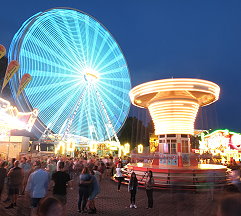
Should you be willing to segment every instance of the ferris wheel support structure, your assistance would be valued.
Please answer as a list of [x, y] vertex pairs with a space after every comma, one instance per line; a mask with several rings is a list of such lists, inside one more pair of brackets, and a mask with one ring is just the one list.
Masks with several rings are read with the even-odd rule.
[[82, 100], [85, 94], [86, 90], [85, 88], [82, 94], [81, 94], [77, 103], [74, 109], [73, 110], [71, 117], [68, 119], [67, 126], [63, 134], [62, 139], [62, 140], [65, 139], [65, 138], [69, 132], [70, 130], [70, 128], [76, 115], [79, 108]]
[[[97, 97], [100, 103], [100, 104], [103, 109], [105, 115], [107, 119], [108, 123], [110, 126], [112, 130], [113, 134], [114, 138], [115, 136], [116, 142], [120, 143], [116, 133], [114, 129], [113, 125], [110, 119], [106, 109], [101, 98], [99, 93], [97, 89], [96, 91]], [[106, 128], [108, 135], [110, 142], [111, 140], [111, 138], [108, 131], [108, 128]]]
[[[118, 145], [118, 157], [122, 156], [121, 155], [121, 151], [120, 142], [117, 135], [115, 130], [114, 129], [113, 125], [108, 115], [107, 111], [105, 107], [98, 91], [99, 90], [96, 90], [97, 98], [98, 99], [103, 110], [105, 115], [106, 115], [106, 116], [108, 123], [110, 126], [113, 132], [113, 136], [114, 136], [116, 141]], [[109, 140], [110, 142], [111, 140], [111, 138], [109, 134], [108, 128], [106, 126], [106, 130], [108, 134]]]

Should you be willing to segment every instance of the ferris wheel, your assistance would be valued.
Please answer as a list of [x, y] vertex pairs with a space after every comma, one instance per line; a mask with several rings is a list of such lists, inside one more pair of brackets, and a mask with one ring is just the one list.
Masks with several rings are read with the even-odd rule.
[[[69, 8], [55, 8], [37, 14], [28, 19], [21, 27], [15, 35], [12, 41], [9, 52], [9, 60], [15, 59], [19, 61], [20, 65], [19, 71], [15, 74], [10, 83], [11, 90], [18, 107], [24, 111], [28, 111], [35, 107], [39, 109], [38, 121], [35, 128], [41, 133], [47, 128], [57, 134], [64, 134], [68, 133], [85, 137], [92, 140], [102, 141], [107, 140], [116, 135], [122, 126], [129, 112], [130, 103], [128, 94], [131, 88], [130, 77], [126, 61], [120, 48], [114, 38], [105, 27], [92, 17], [78, 10]], [[32, 76], [32, 80], [28, 85], [22, 95], [17, 98], [16, 94], [21, 77], [24, 73], [28, 73]]]

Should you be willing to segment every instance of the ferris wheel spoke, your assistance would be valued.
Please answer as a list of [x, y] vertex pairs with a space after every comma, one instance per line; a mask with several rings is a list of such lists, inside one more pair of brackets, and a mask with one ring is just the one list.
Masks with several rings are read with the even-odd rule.
[[[107, 70], [102, 71], [101, 76], [102, 74], [103, 78], [107, 78], [105, 76], [112, 74], [120, 74], [124, 71], [127, 71], [128, 70], [126, 65], [122, 65], [124, 66], [116, 67], [115, 69]], [[122, 79], [126, 80], [128, 78], [121, 77], [123, 78], [119, 78], [122, 80]], [[113, 79], [111, 78], [109, 77], [109, 79]]]
[[68, 84], [75, 82], [74, 80], [67, 80], [69, 81], [56, 82], [52, 84], [50, 84], [40, 85], [36, 83], [36, 85], [29, 83], [31, 84], [28, 88], [28, 90], [27, 88], [28, 94], [29, 96], [34, 95], [37, 93], [43, 92], [45, 91], [49, 91], [55, 89], [56, 89], [56, 90], [62, 86], [66, 86]]
[[[116, 104], [117, 100], [118, 101], [121, 103], [119, 104], [123, 103], [128, 106], [129, 103], [127, 102], [123, 102], [123, 96], [122, 97], [118, 96], [116, 96], [118, 95], [112, 92], [114, 91], [111, 91], [107, 88], [103, 86], [102, 87], [97, 89], [100, 91], [107, 99], [108, 97], [108, 100], [114, 101], [116, 102], [112, 104]], [[120, 94], [122, 95], [124, 94]], [[128, 95], [127, 96], [128, 98]]]
[[77, 84], [73, 85], [69, 87], [63, 91], [62, 91], [58, 94], [53, 94], [53, 97], [51, 97], [46, 100], [42, 103], [38, 104], [38, 108], [41, 110], [44, 110], [50, 106], [58, 100], [61, 100], [62, 97], [66, 95], [69, 96], [75, 92], [76, 91], [72, 91], [75, 90], [77, 86], [78, 88], [78, 85]]
[[[98, 91], [102, 93], [103, 98], [111, 103], [117, 110], [121, 108], [120, 107], [116, 105], [119, 103], [122, 103], [121, 99], [118, 95], [117, 97], [115, 94], [111, 93], [110, 95], [108, 91], [105, 91], [107, 90], [103, 88], [99, 88]], [[114, 95], [116, 96], [114, 97], [113, 97]]]
[[82, 55], [83, 61], [83, 65], [86, 65], [86, 57], [84, 48], [84, 44], [82, 38], [82, 33], [80, 31], [80, 24], [77, 20], [76, 18], [74, 21], [76, 29], [77, 32], [76, 32], [79, 37], [78, 36], [79, 46], [81, 48], [82, 52], [80, 52]]
[[94, 29], [93, 44], [91, 50], [90, 65], [92, 68], [93, 66], [93, 58], [97, 48], [96, 45], [97, 39], [99, 35], [99, 29], [100, 31], [99, 26], [99, 24], [98, 23], [94, 23]]
[[99, 83], [110, 88], [114, 90], [118, 90], [116, 91], [121, 92], [124, 94], [128, 95], [129, 94], [129, 90], [122, 87], [118, 87], [120, 86], [109, 84], [111, 83], [104, 82], [100, 80]]
[[105, 52], [105, 53], [102, 57], [101, 55], [101, 60], [99, 61], [98, 62], [95, 66], [96, 69], [98, 69], [101, 64], [106, 60], [109, 55], [113, 53], [115, 49], [119, 49], [118, 48], [117, 44], [115, 44], [110, 47], [109, 48], [107, 52]]
[[59, 78], [68, 78], [79, 79], [79, 75], [73, 74], [64, 74], [62, 73], [58, 70], [53, 70], [50, 72], [48, 71], [44, 72], [40, 70], [38, 70], [34, 69], [36, 70], [31, 70], [31, 73], [34, 74], [34, 77], [53, 77], [54, 74], [54, 77]]
[[[84, 65], [81, 61], [77, 53], [78, 47], [76, 44], [76, 40], [73, 35], [73, 33], [71, 29], [72, 29], [72, 27], [65, 16], [62, 16], [61, 18], [65, 24], [67, 26], [68, 26], [69, 31], [64, 34], [62, 33], [61, 35], [61, 31], [58, 24], [57, 27], [58, 25], [59, 36], [60, 34], [62, 38], [62, 40], [64, 40], [65, 45], [70, 48], [73, 47], [72, 49], [69, 49], [69, 52], [71, 52], [73, 57], [74, 57], [76, 63], [80, 63], [80, 65]], [[67, 36], [70, 36], [71, 38], [71, 40], [69, 40], [65, 37]], [[71, 24], [73, 25], [72, 18], [71, 20]], [[72, 43], [74, 44], [71, 44]]]
[[[82, 65], [83, 65], [80, 58], [79, 58], [76, 50], [77, 50], [75, 46], [73, 46], [72, 41], [68, 38], [66, 37], [70, 35], [71, 31], [69, 29], [66, 33], [63, 29], [62, 31], [58, 28], [62, 28], [60, 27], [59, 27], [55, 29], [59, 33], [58, 35], [60, 38], [53, 40], [55, 50], [57, 48], [59, 51], [57, 51], [58, 55], [59, 53], [60, 50], [62, 54], [63, 52], [62, 58], [66, 58], [68, 63], [70, 64], [74, 67], [75, 71]], [[58, 26], [56, 21], [55, 21], [57, 26]], [[63, 23], [61, 20], [61, 24]], [[62, 39], [61, 40], [61, 41], [58, 40]]]
[[[72, 29], [72, 27], [68, 21], [67, 21], [66, 17], [61, 17], [64, 22], [67, 25], [65, 26], [69, 26], [69, 31], [64, 34], [62, 34], [62, 36], [65, 35], [65, 37], [63, 37], [66, 45], [67, 46], [70, 48], [71, 48], [70, 51], [75, 60], [75, 62], [80, 64], [80, 66], [83, 66], [84, 64], [85, 63], [80, 61], [82, 60], [79, 58], [79, 52], [77, 52], [78, 48], [77, 43], [76, 45], [76, 40], [73, 35], [73, 33], [71, 29]], [[68, 39], [67, 36], [70, 37], [72, 38], [70, 39]], [[73, 23], [72, 24], [73, 26]]]
[[96, 61], [98, 63], [100, 56], [100, 55], [102, 52], [105, 45], [106, 45], [107, 39], [106, 37], [103, 37], [100, 45], [98, 48], [98, 51], [95, 57], [95, 59], [93, 63], [93, 66], [96, 70], [95, 64], [96, 66]]
[[[48, 121], [48, 123], [52, 123], [52, 125], [56, 125], [55, 124], [59, 118], [62, 114], [64, 115], [66, 114], [62, 112], [66, 109], [66, 107], [70, 105], [72, 100], [77, 97], [75, 96], [77, 95], [73, 94], [69, 97], [68, 97], [66, 101], [65, 102], [65, 103], [60, 104], [60, 106], [57, 111], [58, 112], [53, 113], [55, 112], [51, 113], [50, 117]], [[66, 117], [67, 119], [67, 116]]]
[[[71, 68], [73, 63], [71, 62], [70, 64], [71, 59], [67, 56], [64, 48], [58, 43], [56, 43], [56, 41], [53, 37], [48, 43], [41, 41], [38, 37], [37, 39], [37, 35], [32, 35], [33, 39], [30, 41], [34, 44], [39, 48], [39, 52], [35, 52], [41, 54], [43, 54], [44, 53], [42, 52], [50, 54], [53, 59], [60, 64], [61, 62], [65, 63], [65, 65], [71, 65]], [[50, 35], [44, 31], [41, 29], [42, 30], [39, 30], [45, 34]], [[65, 56], [66, 58], [66, 59], [64, 58]], [[49, 55], [48, 58], [50, 57]], [[48, 36], [50, 37], [52, 36]], [[47, 58], [46, 60], [48, 60]], [[57, 60], [59, 61], [56, 61]]]
[[[67, 66], [69, 65], [64, 66], [66, 67], [60, 65], [58, 62], [51, 61], [51, 60], [46, 58], [42, 56], [40, 56], [34, 53], [32, 53], [26, 50], [24, 50], [23, 54], [22, 52], [22, 57], [25, 57], [30, 60], [34, 59], [36, 65], [36, 63], [41, 63], [49, 66], [50, 67], [55, 67], [61, 69], [59, 70], [64, 70], [68, 71], [72, 73], [74, 72], [73, 68], [69, 69]], [[31, 55], [31, 59], [30, 57]]]
[[105, 64], [100, 68], [95, 69], [98, 71], [103, 71], [104, 69], [109, 67], [109, 66], [119, 62], [119, 61], [123, 59], [123, 58], [122, 54], [120, 54], [114, 58], [110, 61], [107, 61], [109, 62]]
[[101, 79], [105, 81], [107, 80], [114, 81], [118, 83], [121, 83], [119, 82], [124, 83], [129, 83], [129, 82], [128, 78], [117, 78], [113, 77], [115, 78], [111, 78], [103, 77], [102, 75]]
[[[89, 21], [89, 17], [87, 16], [85, 16], [85, 35], [86, 47], [89, 47], [89, 23], [88, 25]], [[86, 57], [88, 61], [89, 59], [89, 51], [90, 50], [86, 49]]]
[[[45, 45], [42, 41], [41, 46], [48, 47], [50, 48], [46, 48], [45, 51], [48, 52], [54, 56], [61, 61], [65, 62], [65, 63], [71, 67], [76, 70], [77, 69], [72, 66], [75, 66], [75, 62], [70, 56], [66, 54], [65, 48], [60, 45], [56, 40], [47, 30], [45, 31], [44, 29], [40, 29], [40, 30], [44, 35], [50, 39], [48, 45]], [[55, 53], [53, 50], [55, 49], [57, 49]], [[40, 41], [37, 39], [36, 39], [36, 40]], [[52, 48], [54, 49], [51, 49]]]

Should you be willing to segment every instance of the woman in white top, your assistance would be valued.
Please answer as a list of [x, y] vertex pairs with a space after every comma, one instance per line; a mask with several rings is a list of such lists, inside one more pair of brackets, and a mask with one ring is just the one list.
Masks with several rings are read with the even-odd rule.
[[120, 190], [121, 182], [122, 182], [124, 178], [123, 177], [121, 169], [121, 165], [119, 162], [116, 169], [116, 178], [118, 181], [118, 193]]

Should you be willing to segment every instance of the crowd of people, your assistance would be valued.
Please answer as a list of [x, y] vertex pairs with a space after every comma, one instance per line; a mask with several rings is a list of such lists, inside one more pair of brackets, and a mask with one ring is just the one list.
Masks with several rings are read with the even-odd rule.
[[[60, 156], [60, 157], [37, 158], [23, 157], [19, 160], [14, 158], [10, 161], [0, 160], [0, 200], [6, 204], [5, 210], [15, 208], [18, 204], [18, 197], [24, 195], [28, 196], [30, 201], [31, 211], [30, 215], [45, 216], [66, 216], [67, 191], [67, 187], [72, 191], [74, 187], [74, 183], [78, 183], [78, 193], [79, 197], [76, 203], [79, 212], [93, 214], [97, 213], [95, 199], [101, 190], [101, 182], [103, 178], [111, 177], [117, 181], [117, 190], [119, 193], [122, 187], [121, 183], [126, 180], [123, 171], [123, 166], [129, 162], [128, 159], [122, 160], [118, 158], [109, 157], [100, 159], [98, 156], [85, 153], [80, 158], [73, 158]], [[130, 196], [130, 208], [137, 208], [136, 201], [136, 195], [138, 191], [139, 181], [134, 171], [131, 171], [127, 189]], [[152, 171], [150, 169], [146, 174], [144, 181], [147, 198], [147, 209], [153, 208], [153, 197], [154, 179]], [[232, 207], [229, 200], [233, 199], [237, 200], [237, 197], [229, 196], [221, 200], [218, 209], [218, 215], [226, 215], [227, 209]], [[228, 166], [231, 170], [240, 170], [239, 166], [233, 159]], [[7, 194], [6, 200], [2, 200], [2, 196], [4, 188]], [[237, 177], [240, 181], [240, 172]]]
[[[118, 181], [117, 187], [117, 191], [120, 191], [121, 184], [124, 179], [122, 169], [125, 164], [129, 162], [128, 159], [121, 160], [120, 158], [107, 157], [101, 159], [94, 155], [84, 153], [81, 158], [59, 157], [37, 158], [23, 157], [19, 160], [14, 158], [10, 161], [0, 160], [0, 198], [1, 200], [4, 187], [7, 192], [7, 198], [1, 201], [6, 203], [5, 209], [11, 209], [17, 206], [17, 201], [19, 196], [28, 195], [31, 207], [31, 215], [46, 215], [46, 208], [56, 216], [61, 215], [65, 215], [65, 208], [67, 201], [67, 186], [71, 190], [73, 190], [74, 185], [77, 181], [79, 192], [79, 198], [77, 203], [78, 211], [81, 213], [95, 214], [97, 212], [95, 204], [95, 198], [100, 193], [101, 181], [104, 176], [112, 177]], [[135, 202], [135, 198], [138, 188], [138, 181], [134, 172], [132, 172], [128, 186], [128, 190], [130, 193], [130, 208], [137, 208]], [[153, 197], [152, 193], [154, 183], [152, 174], [150, 170], [150, 175], [148, 174], [146, 186], [148, 201], [148, 208], [153, 208]]]

